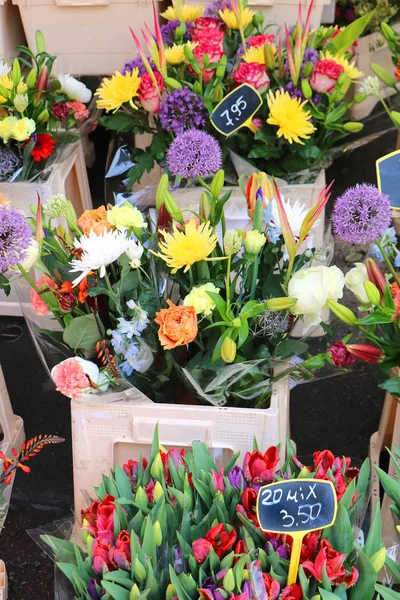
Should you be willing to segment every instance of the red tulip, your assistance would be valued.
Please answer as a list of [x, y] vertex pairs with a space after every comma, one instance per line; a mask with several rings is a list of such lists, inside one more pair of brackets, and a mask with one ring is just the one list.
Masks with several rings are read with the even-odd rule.
[[224, 493], [225, 489], [224, 475], [224, 471], [222, 468], [219, 473], [215, 471], [212, 471], [212, 480], [214, 485], [216, 489], [216, 491]]
[[266, 600], [275, 600], [279, 597], [280, 591], [280, 586], [279, 582], [270, 575], [266, 573], [263, 573], [263, 577], [265, 588], [267, 593]]
[[171, 460], [177, 472], [180, 466], [184, 467], [184, 461], [183, 459], [185, 455], [185, 449], [172, 448], [166, 452], [160, 452], [162, 462], [164, 469], [164, 477], [167, 485], [171, 485], [172, 481], [170, 471], [170, 466], [169, 460]]
[[111, 548], [109, 552], [109, 560], [116, 568], [125, 569], [129, 569], [131, 561], [130, 539], [130, 535], [127, 531], [123, 530], [119, 534], [115, 543], [115, 548]]
[[249, 520], [253, 521], [255, 525], [259, 526], [259, 525], [256, 513], [257, 493], [255, 489], [251, 488], [246, 488], [248, 489], [244, 490], [241, 496], [241, 504], [238, 504], [236, 508], [237, 511]]
[[111, 563], [109, 559], [109, 553], [112, 547], [112, 543], [109, 538], [104, 538], [100, 537], [95, 539], [92, 546], [93, 562], [93, 568], [95, 572], [99, 573], [103, 573], [103, 566], [105, 565], [109, 571], [115, 570], [115, 567]]
[[279, 461], [279, 452], [276, 446], [272, 446], [262, 455], [260, 451], [247, 452], [244, 459], [243, 469], [246, 480], [252, 484], [264, 484], [271, 483], [275, 477], [275, 468]]
[[347, 556], [346, 554], [341, 554], [332, 548], [331, 544], [325, 539], [321, 539], [320, 549], [313, 563], [311, 560], [303, 561], [302, 566], [306, 574], [314, 577], [318, 582], [322, 583], [324, 565], [326, 570], [326, 574], [330, 582], [338, 585], [345, 583], [347, 588], [355, 584], [358, 578], [358, 572], [353, 566], [350, 572], [346, 571], [344, 566], [344, 562]]
[[224, 524], [218, 524], [208, 531], [206, 535], [206, 540], [210, 542], [215, 552], [219, 558], [222, 558], [232, 547], [235, 543], [237, 539], [237, 535], [234, 529], [232, 527], [229, 532], [225, 530]]
[[301, 586], [295, 583], [291, 585], [286, 587], [285, 587], [282, 591], [280, 598], [282, 600], [301, 600], [303, 596], [303, 592]]
[[114, 530], [114, 512], [116, 508], [115, 505], [115, 497], [109, 494], [108, 494], [98, 506], [97, 511], [97, 533], [99, 537], [104, 538], [112, 539]]
[[195, 559], [198, 564], [202, 564], [206, 560], [210, 553], [212, 546], [211, 542], [203, 538], [199, 538], [201, 539], [195, 540], [192, 544], [192, 549]]

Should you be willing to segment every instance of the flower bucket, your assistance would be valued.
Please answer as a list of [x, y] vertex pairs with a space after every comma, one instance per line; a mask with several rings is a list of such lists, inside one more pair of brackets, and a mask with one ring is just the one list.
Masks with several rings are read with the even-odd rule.
[[[370, 65], [374, 62], [394, 75], [395, 67], [392, 62], [392, 54], [387, 45], [386, 41], [380, 32], [375, 32], [360, 38], [356, 50], [356, 60], [358, 68], [363, 72], [365, 77], [371, 76], [375, 75]], [[372, 111], [379, 100], [376, 96], [370, 96], [361, 103], [353, 105], [348, 111], [349, 116], [355, 120], [361, 120], [368, 116]], [[383, 99], [395, 94], [395, 90], [388, 86], [383, 86], [380, 92]], [[392, 27], [396, 32], [400, 32], [400, 24], [397, 24]], [[352, 88], [354, 96], [358, 92], [359, 86], [355, 86]], [[362, 83], [362, 78], [358, 83]]]
[[23, 45], [26, 43], [25, 36], [18, 8], [9, 0], [0, 0], [0, 55], [1, 59], [9, 60], [16, 56], [16, 45]]

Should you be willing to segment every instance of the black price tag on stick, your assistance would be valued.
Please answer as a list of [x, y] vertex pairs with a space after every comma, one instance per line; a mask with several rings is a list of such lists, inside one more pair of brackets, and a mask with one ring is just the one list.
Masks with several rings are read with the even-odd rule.
[[216, 107], [210, 117], [212, 123], [216, 130], [222, 134], [227, 136], [234, 133], [243, 126], [247, 126], [254, 130], [251, 122], [252, 118], [262, 104], [262, 99], [259, 93], [253, 87], [248, 84], [243, 84], [228, 94]]
[[400, 149], [377, 160], [376, 163], [378, 189], [389, 196], [392, 208], [396, 210], [400, 210]]
[[337, 509], [337, 496], [332, 481], [324, 481], [305, 478], [301, 479], [281, 481], [262, 487], [259, 491], [257, 499], [257, 516], [261, 529], [266, 532], [291, 535], [293, 542], [288, 579], [288, 586], [296, 582], [303, 538], [306, 534], [332, 525], [335, 521]]

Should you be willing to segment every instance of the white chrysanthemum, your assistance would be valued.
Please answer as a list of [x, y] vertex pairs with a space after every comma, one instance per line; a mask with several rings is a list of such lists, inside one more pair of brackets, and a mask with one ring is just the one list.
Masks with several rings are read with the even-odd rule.
[[[282, 200], [289, 223], [294, 236], [299, 238], [301, 226], [308, 211], [304, 204], [297, 200], [294, 202], [286, 200], [282, 196]], [[270, 230], [276, 230], [279, 236], [282, 231], [277, 203], [275, 197], [270, 203], [269, 207], [270, 219], [267, 223]], [[314, 225], [314, 227], [318, 224], [318, 220]]]
[[0, 60], [0, 77], [7, 75], [11, 70], [11, 68], [4, 60]]
[[92, 230], [88, 236], [83, 236], [74, 242], [75, 247], [84, 250], [81, 259], [73, 259], [71, 262], [71, 272], [81, 272], [78, 278], [72, 283], [75, 287], [90, 271], [95, 271], [100, 269], [100, 277], [104, 277], [107, 266], [119, 258], [128, 248], [129, 242], [124, 233], [117, 231], [105, 231], [100, 235], [96, 235]]
[[130, 261], [130, 265], [132, 269], [139, 268], [141, 263], [141, 259], [144, 249], [140, 242], [135, 242], [134, 240], [130, 240], [126, 253]]

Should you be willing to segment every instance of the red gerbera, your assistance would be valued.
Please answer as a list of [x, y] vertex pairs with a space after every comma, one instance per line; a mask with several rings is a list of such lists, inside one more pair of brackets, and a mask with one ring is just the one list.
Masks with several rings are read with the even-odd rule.
[[32, 157], [35, 162], [39, 162], [40, 160], [48, 158], [52, 153], [55, 147], [55, 142], [50, 134], [36, 134], [36, 142], [34, 147], [32, 151]]

